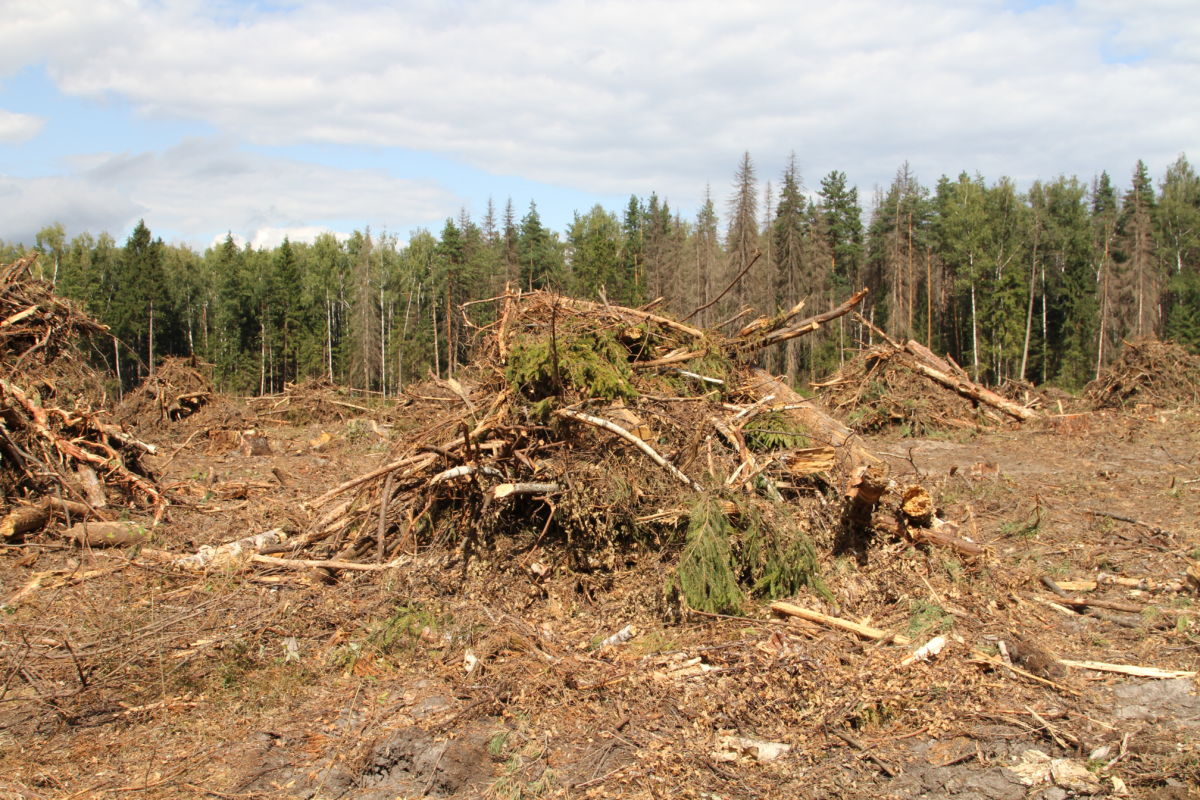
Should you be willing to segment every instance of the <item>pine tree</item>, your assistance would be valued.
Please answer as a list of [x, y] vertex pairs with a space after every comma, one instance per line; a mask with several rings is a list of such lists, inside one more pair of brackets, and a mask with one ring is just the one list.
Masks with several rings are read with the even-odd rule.
[[522, 219], [517, 244], [517, 251], [519, 262], [519, 280], [521, 288], [530, 289], [545, 289], [552, 288], [560, 284], [562, 276], [562, 258], [555, 236], [542, 225], [535, 202], [531, 201], [529, 211]]
[[[758, 251], [759, 230], [757, 216], [757, 194], [755, 170], [749, 152], [745, 152], [736, 171], [734, 181], [734, 192], [730, 200], [730, 221], [726, 241], [729, 263], [724, 284], [734, 280], [750, 266]], [[752, 299], [748, 286], [753, 282], [743, 278], [738, 280], [731, 293], [733, 301], [723, 303], [721, 307], [727, 312], [731, 306], [742, 306]]]
[[[772, 285], [776, 307], [780, 302], [787, 307], [806, 297], [820, 292], [820, 288], [805, 280], [807, 251], [805, 202], [801, 192], [800, 180], [794, 152], [783, 175], [778, 208], [769, 230], [774, 278]], [[799, 342], [792, 340], [781, 345], [782, 365], [790, 384], [795, 382], [798, 363], [797, 357]]]
[[1161, 316], [1160, 296], [1162, 283], [1154, 235], [1156, 205], [1153, 187], [1145, 163], [1139, 159], [1133, 173], [1131, 187], [1125, 196], [1117, 223], [1116, 242], [1123, 280], [1122, 295], [1132, 299], [1132, 314], [1123, 327], [1123, 335], [1127, 333], [1137, 338], [1155, 335], [1160, 330]]
[[[711, 194], [711, 188], [706, 186], [703, 204], [698, 212], [693, 240], [693, 285], [687, 303], [692, 309], [702, 308], [708, 304], [713, 295], [718, 289], [714, 289], [721, 265], [722, 257], [718, 233], [718, 220]], [[698, 315], [696, 322], [704, 328], [710, 323], [710, 309], [704, 308]]]
[[1118, 209], [1116, 194], [1107, 172], [1102, 172], [1092, 187], [1092, 249], [1096, 270], [1098, 289], [1098, 316], [1095, 376], [1099, 376], [1101, 369], [1111, 358], [1115, 342], [1119, 340], [1119, 334], [1113, 335], [1115, 311], [1119, 306], [1114, 300], [1114, 269], [1113, 248], [1116, 230]]
[[864, 282], [860, 274], [863, 254], [863, 236], [862, 211], [858, 201], [857, 187], [848, 187], [846, 173], [834, 170], [822, 179], [819, 193], [821, 209], [826, 222], [826, 232], [833, 259], [833, 280], [842, 289], [859, 289]]

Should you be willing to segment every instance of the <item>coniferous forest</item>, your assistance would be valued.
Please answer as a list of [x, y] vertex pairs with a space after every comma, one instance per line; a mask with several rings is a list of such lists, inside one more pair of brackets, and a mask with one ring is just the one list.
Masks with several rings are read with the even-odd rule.
[[[390, 395], [432, 373], [449, 377], [467, 360], [475, 327], [489, 322], [490, 304], [461, 305], [504, 293], [505, 286], [555, 289], [576, 296], [635, 306], [661, 298], [660, 308], [681, 315], [707, 304], [733, 282], [732, 289], [694, 319], [709, 327], [776, 313], [803, 298], [813, 312], [838, 304], [862, 285], [871, 288], [861, 313], [894, 339], [914, 338], [952, 356], [983, 383], [1017, 379], [1078, 389], [1114, 358], [1124, 340], [1160, 336], [1200, 350], [1200, 178], [1183, 155], [1156, 180], [1140, 160], [1125, 182], [1103, 173], [1089, 181], [1063, 176], [1034, 182], [1022, 193], [1011, 179], [962, 174], [926, 186], [904, 164], [890, 185], [865, 199], [839, 170], [806, 188], [793, 158], [781, 176], [759, 176], [748, 152], [738, 164], [728, 192], [709, 192], [697, 215], [685, 218], [656, 195], [632, 196], [625, 208], [578, 211], [566, 231], [549, 231], [535, 206], [489, 205], [481, 220], [462, 212], [437, 231], [416, 230], [405, 243], [393, 234], [357, 230], [346, 239], [323, 233], [311, 243], [285, 242], [271, 250], [239, 246], [231, 235], [203, 253], [163, 242], [141, 221], [123, 243], [106, 233], [67, 236], [59, 223], [45, 227], [35, 241], [44, 275], [109, 327], [119, 343], [103, 356], [128, 386], [142, 377], [165, 355], [195, 355], [214, 364], [221, 389], [266, 394], [297, 380], [319, 378]], [[763, 355], [764, 366], [799, 382], [825, 375], [873, 332], [851, 318]], [[25, 247], [0, 242], [0, 261], [12, 261]]]

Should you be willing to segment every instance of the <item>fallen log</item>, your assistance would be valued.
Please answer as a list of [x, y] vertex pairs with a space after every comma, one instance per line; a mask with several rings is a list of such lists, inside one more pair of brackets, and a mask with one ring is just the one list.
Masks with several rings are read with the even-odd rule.
[[993, 407], [1019, 420], [1023, 421], [1036, 417], [1036, 413], [1025, 407], [1012, 402], [986, 388], [964, 378], [954, 377], [918, 360], [914, 365], [922, 374], [940, 384], [976, 401]]
[[850, 297], [847, 301], [835, 308], [805, 319], [798, 323], [771, 332], [751, 344], [755, 348], [771, 346], [797, 337], [815, 331], [825, 324], [849, 313], [864, 299], [869, 292], [868, 288], [864, 287]]
[[44, 497], [35, 504], [19, 506], [10, 511], [0, 522], [0, 539], [14, 539], [41, 529], [57, 516], [70, 521], [104, 517], [104, 513], [85, 504], [54, 497]]
[[248, 560], [250, 556], [267, 547], [280, 544], [286, 541], [287, 535], [280, 529], [274, 529], [216, 546], [204, 545], [196, 553], [183, 556], [173, 556], [170, 560], [178, 567], [194, 571], [228, 566], [243, 560]]
[[835, 448], [839, 461], [847, 475], [859, 467], [882, 467], [884, 462], [864, 446], [859, 435], [820, 409], [816, 404], [800, 395], [782, 380], [761, 369], [754, 369], [751, 373], [753, 381], [742, 389], [757, 398], [772, 394], [779, 403], [779, 412], [799, 422], [811, 435], [813, 439]]
[[7, 541], [41, 529], [49, 522], [51, 515], [48, 503], [28, 506], [20, 506], [9, 512], [0, 523], [0, 538]]
[[108, 522], [82, 522], [74, 525], [62, 532], [63, 537], [81, 546], [94, 547], [119, 547], [145, 544], [151, 538], [151, 531], [146, 526], [130, 521], [110, 521]]

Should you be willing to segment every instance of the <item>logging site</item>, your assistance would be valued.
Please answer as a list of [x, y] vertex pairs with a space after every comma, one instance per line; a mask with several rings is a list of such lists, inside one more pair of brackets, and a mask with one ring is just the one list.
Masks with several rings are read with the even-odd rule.
[[[1200, 784], [1200, 358], [1166, 340], [1125, 341], [1117, 358], [1080, 394], [1014, 381], [988, 386], [922, 342], [895, 340], [860, 313], [866, 288], [835, 304], [705, 326], [652, 304], [635, 307], [512, 288], [454, 309], [471, 356], [452, 373], [430, 374], [391, 397], [312, 379], [251, 396], [219, 390], [209, 363], [176, 355], [160, 361], [130, 390], [104, 368], [114, 335], [35, 272], [33, 254], [0, 269], [0, 798], [347, 798], [953, 798], [957, 800], [1197, 797]], [[759, 353], [838, 324], [866, 333], [831, 375], [798, 386], [763, 368]]]

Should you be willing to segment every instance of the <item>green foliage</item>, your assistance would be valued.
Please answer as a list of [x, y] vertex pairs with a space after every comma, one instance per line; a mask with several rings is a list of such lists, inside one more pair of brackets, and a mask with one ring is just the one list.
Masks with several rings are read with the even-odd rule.
[[806, 430], [792, 418], [782, 412], [772, 411], [757, 416], [742, 430], [748, 447], [752, 452], [768, 452], [805, 447], [810, 443]]
[[793, 595], [803, 588], [808, 588], [830, 601], [834, 597], [820, 576], [820, 567], [815, 547], [808, 535], [796, 528], [768, 530], [756, 520], [748, 528], [744, 536], [740, 559], [749, 575], [754, 595], [774, 599]]
[[383, 655], [413, 648], [419, 641], [423, 631], [427, 628], [435, 633], [441, 625], [439, 618], [419, 604], [402, 604], [397, 606], [389, 616], [371, 624], [366, 640], [366, 645]]
[[907, 631], [910, 637], [947, 632], [954, 626], [954, 617], [942, 607], [924, 600], [910, 600], [909, 607], [910, 616]]
[[752, 595], [769, 599], [792, 595], [806, 587], [829, 599], [833, 597], [822, 580], [816, 550], [810, 538], [802, 531], [792, 525], [770, 526], [752, 507], [739, 508], [739, 526], [735, 527], [723, 510], [719, 499], [709, 497], [698, 500], [691, 509], [685, 547], [676, 570], [677, 585], [690, 608], [712, 612], [737, 613], [745, 600], [744, 585]]
[[685, 546], [675, 573], [679, 589], [690, 608], [715, 613], [735, 613], [740, 612], [744, 598], [733, 569], [730, 537], [733, 530], [716, 497], [704, 497], [699, 499], [691, 509]]
[[536, 402], [557, 395], [570, 388], [588, 397], [632, 400], [638, 395], [632, 384], [632, 372], [629, 365], [629, 352], [610, 331], [594, 331], [574, 332], [559, 330], [553, 339], [549, 333], [515, 337], [505, 372], [507, 380], [529, 399]]

